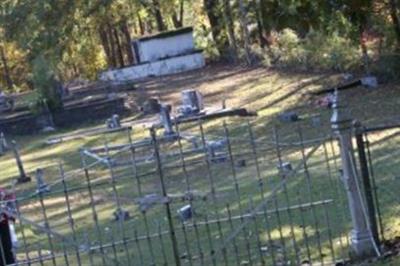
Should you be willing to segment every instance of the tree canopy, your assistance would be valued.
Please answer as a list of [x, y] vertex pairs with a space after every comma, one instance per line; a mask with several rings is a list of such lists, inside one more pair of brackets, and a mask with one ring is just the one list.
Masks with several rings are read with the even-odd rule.
[[[136, 63], [131, 41], [142, 36], [186, 26], [194, 26], [197, 45], [202, 48], [210, 59], [251, 64], [268, 54], [270, 63], [276, 63], [287, 57], [290, 49], [299, 57], [297, 62], [312, 61], [310, 46], [317, 39], [335, 59], [343, 57], [340, 47], [349, 49], [343, 45], [351, 45], [360, 51], [360, 57], [396, 53], [400, 45], [399, 0], [242, 0], [57, 0], [3, 0], [0, 6], [0, 86], [11, 91], [33, 89], [34, 64], [38, 58], [55, 68], [55, 75], [62, 81], [79, 78], [88, 79], [95, 79], [99, 71], [109, 68], [118, 68]], [[286, 47], [287, 43], [284, 34], [288, 29], [296, 35], [295, 47], [303, 47], [301, 51]]]

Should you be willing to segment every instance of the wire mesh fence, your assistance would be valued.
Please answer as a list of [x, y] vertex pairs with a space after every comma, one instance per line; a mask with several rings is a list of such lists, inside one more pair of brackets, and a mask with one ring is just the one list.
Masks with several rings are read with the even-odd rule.
[[340, 180], [340, 166], [337, 143], [329, 135], [307, 140], [307, 131], [300, 128], [288, 135], [257, 125], [248, 124], [241, 125], [220, 125], [216, 127], [208, 127], [198, 124], [182, 129], [176, 126], [173, 134], [165, 134], [152, 128], [145, 137], [129, 130], [117, 133], [125, 135], [124, 142], [110, 134], [104, 136], [99, 146], [83, 147], [81, 151], [81, 169], [66, 173], [62, 164], [43, 170], [43, 178], [32, 193], [22, 198], [3, 200], [2, 209], [10, 221], [15, 219], [15, 230], [18, 237], [18, 244], [14, 246], [17, 259], [15, 265], [231, 265], [235, 264], [288, 265], [299, 265], [303, 263], [316, 263], [327, 264], [348, 259], [350, 221], [345, 193]]

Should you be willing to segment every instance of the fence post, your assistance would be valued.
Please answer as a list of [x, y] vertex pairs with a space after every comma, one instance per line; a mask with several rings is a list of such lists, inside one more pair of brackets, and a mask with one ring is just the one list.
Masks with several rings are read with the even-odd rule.
[[10, 143], [12, 143], [12, 148], [16, 162], [18, 168], [19, 174], [18, 180], [17, 178], [18, 183], [23, 183], [30, 182], [31, 180], [31, 178], [26, 175], [21, 158], [18, 149], [17, 144], [14, 140]]
[[360, 165], [361, 175], [365, 196], [367, 206], [368, 210], [368, 214], [370, 226], [375, 243], [379, 244], [379, 238], [377, 222], [375, 208], [374, 200], [371, 183], [366, 153], [365, 151], [366, 149], [364, 141], [364, 132], [360, 122], [355, 122], [357, 148], [358, 152], [358, 157]]
[[[160, 183], [164, 199], [167, 199], [168, 197], [166, 185], [164, 179], [164, 174], [163, 174], [161, 158], [157, 139], [156, 134], [156, 130], [152, 127], [150, 131], [152, 141], [154, 150], [154, 155], [156, 162], [158, 175], [160, 179]], [[167, 220], [168, 220], [169, 231], [172, 244], [172, 248], [176, 266], [180, 266], [181, 264], [179, 252], [177, 239], [170, 207], [170, 202], [167, 200], [165, 203]]]
[[362, 259], [374, 255], [374, 245], [372, 235], [369, 229], [365, 213], [367, 211], [363, 199], [364, 197], [363, 192], [357, 182], [357, 178], [355, 170], [355, 160], [353, 150], [352, 138], [353, 136], [352, 132], [353, 126], [352, 120], [347, 110], [339, 101], [338, 92], [335, 90], [335, 95], [332, 108], [333, 108], [333, 114], [331, 120], [331, 124], [333, 131], [338, 138], [340, 146], [340, 153], [343, 172], [343, 182], [346, 190], [352, 222], [351, 241], [352, 254], [354, 257]]

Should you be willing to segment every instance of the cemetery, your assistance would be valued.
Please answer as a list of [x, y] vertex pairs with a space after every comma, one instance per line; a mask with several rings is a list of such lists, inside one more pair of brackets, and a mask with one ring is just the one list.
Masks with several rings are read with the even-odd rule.
[[[181, 263], [205, 264], [208, 260], [220, 263], [242, 263], [248, 259], [261, 259], [268, 263], [276, 263], [283, 259], [304, 262], [309, 259], [329, 263], [335, 258], [348, 259], [346, 251], [350, 246], [344, 221], [352, 222], [346, 210], [339, 207], [347, 200], [342, 182], [334, 177], [340, 173], [337, 159], [340, 149], [329, 135], [335, 108], [316, 107], [314, 99], [336, 84], [352, 84], [337, 75], [327, 76], [309, 76], [301, 74], [289, 78], [257, 68], [249, 70], [219, 68], [203, 69], [216, 73], [216, 82], [196, 79], [189, 81], [197, 89], [189, 89], [173, 76], [166, 76], [156, 87], [163, 87], [165, 94], [156, 98], [151, 95], [152, 89], [145, 80], [135, 84], [135, 90], [123, 92], [144, 99], [140, 119], [132, 119], [127, 111], [120, 116], [112, 109], [93, 124], [63, 129], [59, 123], [57, 131], [26, 136], [3, 133], [1, 137], [1, 165], [4, 186], [15, 192], [21, 212], [15, 213], [14, 208], [4, 209], [8, 216], [18, 219], [15, 225], [18, 242], [28, 242], [27, 251], [17, 249], [17, 258], [22, 262], [29, 259], [38, 263], [77, 264], [86, 262], [136, 264], [129, 260], [136, 258], [144, 264], [176, 262], [175, 249]], [[346, 100], [347, 95], [367, 95], [363, 100], [374, 102], [380, 89], [359, 86], [338, 94], [343, 104], [352, 103], [351, 113], [356, 118], [376, 126], [378, 115], [364, 112], [363, 105]], [[252, 241], [250, 230], [262, 230], [266, 222], [271, 235]], [[249, 78], [239, 90], [230, 94], [227, 90], [245, 72]], [[382, 210], [381, 221], [379, 235], [391, 233], [385, 218], [391, 212]], [[251, 100], [239, 96], [247, 89], [250, 85], [259, 95]], [[387, 135], [371, 135], [370, 143], [377, 143]], [[250, 73], [260, 75], [262, 82], [252, 83]], [[299, 241], [306, 241], [310, 251], [299, 249]], [[272, 124], [277, 129], [260, 127], [264, 123]], [[264, 96], [266, 83], [270, 85], [270, 93]], [[377, 249], [371, 244], [369, 253], [376, 254]], [[190, 79], [197, 73], [189, 72], [185, 76]], [[146, 88], [147, 96], [141, 95], [141, 87]], [[95, 228], [87, 231], [86, 225], [95, 224]], [[264, 174], [268, 185], [261, 186]], [[231, 257], [224, 257], [224, 252], [233, 252]], [[288, 245], [283, 254], [280, 245]], [[66, 207], [67, 214], [58, 213]], [[379, 163], [377, 167], [392, 167]], [[222, 255], [215, 257], [210, 250]], [[313, 235], [311, 226], [319, 233]], [[214, 245], [208, 241], [215, 236]], [[34, 206], [43, 210], [36, 213]], [[382, 110], [392, 116], [391, 110]], [[254, 175], [254, 182], [247, 179]], [[234, 208], [234, 202], [242, 205]], [[373, 154], [382, 152], [372, 149]], [[186, 242], [191, 237], [195, 242]], [[166, 249], [167, 242], [172, 250]], [[293, 131], [293, 124], [299, 128]], [[301, 195], [307, 190], [308, 196]], [[170, 230], [175, 230], [174, 238]]]
[[386, 1], [167, 0], [113, 1], [7, 1], [2, 1], [0, 16], [0, 266], [66, 266], [251, 265], [275, 266], [348, 265], [371, 266], [400, 264], [400, 108], [399, 61], [400, 41], [400, 3], [394, 0]]

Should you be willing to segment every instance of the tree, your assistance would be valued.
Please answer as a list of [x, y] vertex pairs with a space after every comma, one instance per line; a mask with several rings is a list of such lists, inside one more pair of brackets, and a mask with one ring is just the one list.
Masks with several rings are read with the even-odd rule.
[[234, 60], [236, 60], [238, 51], [237, 43], [235, 35], [234, 28], [233, 16], [231, 8], [230, 0], [223, 0], [223, 8], [224, 18], [227, 30], [228, 39], [229, 41], [230, 51]]
[[243, 2], [243, 0], [238, 0], [239, 4], [240, 21], [242, 29], [242, 38], [244, 42], [244, 45], [246, 62], [248, 65], [252, 65], [253, 63], [252, 57], [250, 49], [250, 37], [248, 27], [247, 16], [247, 12]]
[[59, 92], [60, 86], [59, 82], [53, 70], [55, 68], [52, 64], [51, 59], [47, 58], [43, 54], [39, 54], [33, 61], [33, 84], [38, 93], [39, 96], [37, 104], [38, 110], [39, 112], [43, 111], [48, 107], [52, 111], [56, 111], [62, 109], [63, 105], [62, 102], [61, 93]]
[[390, 11], [390, 15], [392, 20], [394, 30], [396, 35], [397, 43], [397, 50], [400, 50], [400, 21], [398, 15], [398, 4], [396, 0], [389, 0]]
[[220, 20], [223, 16], [221, 9], [220, 0], [203, 0], [204, 7], [210, 24], [212, 36], [215, 43], [218, 51], [221, 57], [226, 57], [226, 53], [228, 45], [228, 43], [224, 33], [224, 27], [223, 20]]
[[157, 29], [159, 32], [167, 30], [167, 28], [164, 22], [163, 16], [162, 15], [161, 8], [159, 0], [151, 0], [151, 2], [149, 2], [145, 0], [141, 0], [140, 2], [144, 8], [150, 11], [150, 12], [154, 17], [156, 22], [157, 28]]
[[7, 60], [5, 50], [3, 45], [0, 45], [0, 58], [3, 66], [4, 78], [6, 82], [8, 90], [11, 91], [13, 90], [13, 82], [11, 78], [10, 71], [9, 69]]
[[184, 10], [184, 0], [179, 0], [179, 17], [175, 10], [175, 8], [173, 8], [171, 17], [175, 28], [181, 28], [183, 26]]

